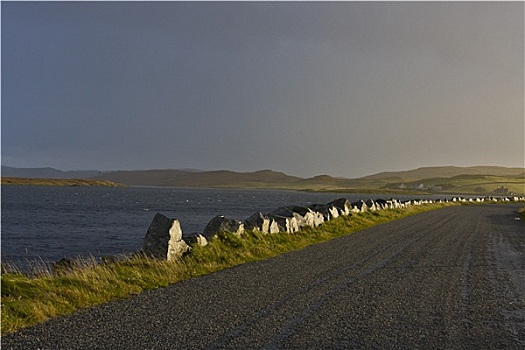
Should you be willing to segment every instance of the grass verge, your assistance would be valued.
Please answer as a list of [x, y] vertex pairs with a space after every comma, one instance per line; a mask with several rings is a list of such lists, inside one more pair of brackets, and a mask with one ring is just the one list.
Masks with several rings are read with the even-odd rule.
[[422, 212], [442, 208], [443, 203], [363, 213], [331, 220], [316, 228], [306, 228], [293, 234], [284, 233], [267, 235], [256, 232], [247, 232], [240, 237], [225, 232], [205, 247], [194, 246], [192, 252], [176, 263], [147, 258], [139, 255], [131, 256], [118, 261], [99, 265], [94, 259], [81, 261], [77, 267], [70, 271], [55, 275], [43, 272], [32, 276], [17, 272], [3, 271], [1, 278], [1, 316], [2, 334], [12, 333], [22, 328], [40, 323], [57, 316], [70, 314], [76, 310], [104, 303], [114, 299], [129, 297], [142, 291], [166, 286], [190, 278], [218, 271], [244, 263], [264, 259], [352, 233], [379, 224]]

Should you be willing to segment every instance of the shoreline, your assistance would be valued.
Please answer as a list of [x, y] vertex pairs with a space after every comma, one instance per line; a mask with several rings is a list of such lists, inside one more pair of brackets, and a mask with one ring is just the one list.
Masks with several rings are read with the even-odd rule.
[[98, 180], [76, 179], [61, 179], [39, 178], [28, 178], [6, 177], [1, 177], [1, 185], [16, 186], [74, 186], [91, 187], [95, 186], [106, 187], [126, 187], [126, 185], [121, 184], [117, 183], [107, 180]]

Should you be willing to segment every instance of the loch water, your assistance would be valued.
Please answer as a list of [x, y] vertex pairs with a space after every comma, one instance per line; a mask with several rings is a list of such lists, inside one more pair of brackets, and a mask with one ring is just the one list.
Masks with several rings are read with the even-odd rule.
[[2, 261], [23, 265], [30, 261], [57, 261], [64, 257], [86, 257], [92, 255], [96, 257], [128, 253], [140, 250], [144, 236], [155, 214], [159, 212], [180, 221], [184, 235], [201, 232], [209, 221], [216, 215], [222, 215], [236, 219], [243, 220], [256, 212], [269, 212], [281, 206], [296, 205], [306, 206], [317, 203], [326, 203], [341, 197], [347, 198], [351, 201], [382, 198], [389, 198], [385, 195], [322, 193], [270, 190], [202, 189], [155, 187], [67, 187], [39, 186], [1, 186], [1, 247]]

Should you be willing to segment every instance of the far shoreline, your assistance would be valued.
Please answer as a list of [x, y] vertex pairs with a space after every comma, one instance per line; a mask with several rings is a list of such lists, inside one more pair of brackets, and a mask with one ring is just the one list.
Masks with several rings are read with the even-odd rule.
[[39, 178], [28, 178], [6, 177], [1, 177], [1, 185], [16, 186], [59, 186], [63, 187], [67, 186], [92, 187], [96, 186], [101, 187], [126, 187], [126, 185], [121, 184], [117, 183], [107, 180], [98, 180], [76, 179], [61, 179]]
[[[465, 190], [461, 191], [423, 191], [415, 189], [395, 189], [382, 187], [374, 188], [356, 188], [334, 187], [303, 188], [295, 186], [291, 186], [255, 183], [250, 184], [244, 183], [237, 186], [233, 184], [229, 185], [187, 186], [147, 185], [128, 185], [107, 180], [91, 179], [81, 179], [33, 178], [6, 177], [1, 177], [1, 186], [38, 186], [61, 187], [133, 187], [156, 188], [204, 189], [213, 190], [219, 189], [240, 190], [289, 191], [317, 193], [363, 194], [387, 195], [416, 196], [442, 196], [446, 197], [453, 196], [499, 197], [506, 195], [492, 192], [478, 192]], [[506, 196], [519, 196], [519, 193], [507, 193]]]

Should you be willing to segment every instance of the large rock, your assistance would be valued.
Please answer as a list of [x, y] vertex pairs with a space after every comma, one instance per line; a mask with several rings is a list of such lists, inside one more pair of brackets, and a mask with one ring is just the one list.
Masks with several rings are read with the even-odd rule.
[[308, 207], [308, 208], [312, 210], [314, 212], [318, 213], [323, 216], [324, 220], [324, 221], [328, 221], [339, 216], [339, 212], [337, 208], [332, 205], [320, 204], [314, 204]]
[[366, 203], [362, 200], [359, 201], [350, 203], [352, 208], [351, 211], [357, 213], [364, 212], [368, 211], [368, 207]]
[[326, 204], [329, 206], [332, 206], [338, 209], [339, 213], [339, 215], [343, 215], [345, 216], [350, 214], [351, 212], [351, 205], [349, 201], [345, 198], [340, 198]]
[[314, 211], [310, 211], [310, 213], [307, 217], [306, 215], [305, 218], [307, 221], [309, 225], [309, 226], [316, 227], [322, 224], [325, 220], [324, 216], [320, 213]]
[[201, 234], [200, 234], [196, 233], [198, 234], [193, 234], [189, 236], [187, 236], [183, 238], [184, 240], [185, 241], [190, 244], [196, 244], [200, 246], [204, 246], [208, 245], [208, 242], [206, 238]]
[[269, 233], [271, 234], [275, 234], [280, 232], [280, 229], [278, 224], [275, 220], [271, 219], [270, 220]]
[[244, 226], [245, 230], [250, 230], [259, 231], [264, 234], [266, 234], [270, 233], [270, 228], [271, 222], [269, 218], [265, 215], [260, 212], [257, 212], [252, 215], [244, 221]]
[[161, 259], [165, 259], [169, 261], [180, 259], [190, 248], [186, 242], [182, 240], [182, 230], [179, 221], [175, 219], [171, 219], [162, 214], [157, 213], [149, 227], [143, 242], [143, 252], [148, 255]]
[[295, 214], [294, 215], [298, 221], [299, 226], [301, 227], [305, 226], [316, 227], [323, 223], [325, 221], [324, 216], [320, 213], [313, 210], [307, 207], [296, 206], [286, 207]]
[[293, 233], [299, 231], [299, 226], [296, 217], [287, 217], [279, 215], [273, 214], [268, 214], [269, 219], [272, 220], [270, 229], [270, 233], [274, 233], [275, 224], [278, 228], [278, 232], [284, 232]]
[[[388, 209], [388, 201], [384, 199], [380, 198], [372, 201], [373, 202], [375, 206], [375, 210], [383, 210]], [[364, 202], [370, 207], [369, 203], [368, 201]], [[372, 210], [371, 208], [370, 210]]]
[[297, 206], [291, 206], [287, 207], [280, 207], [269, 213], [270, 216], [275, 215], [284, 217], [289, 218], [294, 218], [297, 222], [297, 226], [300, 228], [306, 226], [310, 226], [309, 222], [312, 221], [311, 216], [313, 215], [312, 211], [305, 207]]
[[203, 235], [208, 241], [220, 233], [224, 232], [228, 232], [233, 233], [237, 235], [241, 235], [244, 231], [244, 224], [237, 220], [225, 217], [221, 215], [213, 218], [207, 225], [204, 230]]
[[[401, 202], [395, 198], [391, 198], [389, 201], [390, 204], [392, 209], [396, 209], [401, 207]], [[432, 201], [429, 202], [432, 203]]]

